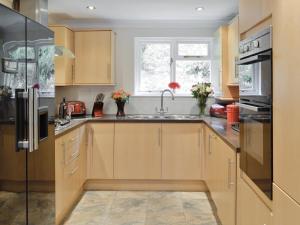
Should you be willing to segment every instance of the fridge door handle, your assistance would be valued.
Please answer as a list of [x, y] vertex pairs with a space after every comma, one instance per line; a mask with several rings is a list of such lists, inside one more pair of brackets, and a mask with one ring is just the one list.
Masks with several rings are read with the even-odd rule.
[[29, 114], [30, 117], [33, 117], [33, 133], [34, 131], [33, 140], [33, 151], [40, 149], [39, 148], [39, 90], [36, 88], [32, 88], [33, 90], [33, 114]]
[[17, 152], [24, 149], [28, 149], [29, 148], [28, 135], [27, 128], [28, 122], [27, 118], [28, 118], [27, 114], [27, 110], [28, 92], [27, 92], [22, 89], [17, 89], [15, 90], [16, 108], [16, 113], [15, 117], [16, 119], [15, 123], [16, 129], [16, 150]]
[[35, 133], [34, 120], [34, 88], [30, 88], [29, 90], [28, 88], [28, 148], [29, 152], [33, 152], [34, 150], [34, 137]]

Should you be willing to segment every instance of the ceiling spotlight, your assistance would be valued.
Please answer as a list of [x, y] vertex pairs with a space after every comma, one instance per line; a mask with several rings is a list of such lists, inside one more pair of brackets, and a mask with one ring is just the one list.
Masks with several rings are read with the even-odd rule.
[[97, 8], [94, 6], [87, 6], [86, 8], [90, 10], [95, 10]]
[[199, 12], [204, 10], [204, 7], [197, 7], [196, 10], [197, 11]]

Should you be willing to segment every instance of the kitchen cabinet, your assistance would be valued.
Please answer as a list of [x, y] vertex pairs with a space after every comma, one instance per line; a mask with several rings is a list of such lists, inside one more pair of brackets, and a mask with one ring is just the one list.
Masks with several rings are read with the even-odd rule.
[[211, 131], [208, 129], [206, 129], [206, 146], [205, 151], [206, 171], [206, 175], [205, 179], [213, 200], [216, 204], [217, 210], [218, 215], [223, 225], [230, 225], [235, 224], [236, 216], [236, 152], [232, 149], [224, 142]]
[[75, 52], [76, 56], [75, 63], [75, 68], [74, 85], [110, 85], [114, 84], [114, 59], [115, 55], [114, 53], [115, 49], [114, 45], [115, 41], [115, 34], [111, 31], [75, 31]]
[[[58, 86], [66, 86], [71, 85], [73, 84], [74, 66], [74, 58], [67, 54], [64, 54], [60, 56], [55, 56], [55, 61], [54, 59], [55, 67], [55, 85]], [[54, 36], [56, 48], [60, 49], [62, 52], [65, 51], [69, 51], [74, 54], [74, 35], [73, 31], [66, 27], [62, 26], [55, 26], [49, 26], [49, 27], [53, 32], [54, 30]]]
[[14, 7], [13, 6], [13, 0], [0, 0], [0, 4], [2, 4], [10, 8]]
[[56, 218], [56, 224], [60, 224], [69, 213], [78, 199], [82, 192], [83, 184], [85, 181], [85, 150], [86, 142], [84, 132], [85, 134], [85, 126], [82, 126], [71, 131], [55, 140], [55, 190]]
[[274, 206], [274, 225], [292, 224], [295, 225], [299, 223], [300, 219], [300, 204], [298, 203], [288, 195], [276, 185], [274, 185], [273, 188], [274, 200], [273, 198]]
[[177, 123], [173, 124], [165, 123], [162, 126], [162, 178], [170, 180], [202, 180], [202, 174], [203, 156], [202, 152], [203, 140], [202, 134], [203, 132], [203, 128], [201, 124], [183, 124]]
[[238, 70], [236, 64], [236, 62], [239, 58], [239, 18], [237, 15], [230, 23], [228, 27], [228, 76], [229, 76], [227, 85], [238, 85], [239, 81]]
[[239, 90], [237, 86], [228, 85], [232, 80], [229, 75], [229, 64], [228, 53], [229, 47], [228, 30], [228, 26], [224, 25], [219, 28], [215, 33], [213, 37], [212, 64], [212, 73], [216, 75], [212, 79], [213, 87], [219, 99], [234, 99], [238, 98], [239, 94]]
[[114, 179], [160, 179], [162, 171], [161, 169], [162, 159], [161, 144], [162, 146], [162, 130], [161, 123], [115, 123], [115, 135], [114, 158]]
[[91, 123], [87, 125], [87, 131], [89, 136], [89, 140], [87, 162], [87, 172], [88, 170], [87, 177], [89, 179], [113, 179], [113, 167], [114, 145], [114, 123]]
[[272, 9], [274, 0], [240, 0], [239, 3], [239, 16], [240, 20], [239, 24], [240, 32], [241, 34], [249, 30], [258, 24], [272, 15]]
[[[237, 225], [272, 225], [272, 213], [271, 211], [264, 203], [250, 186], [239, 176], [238, 179], [239, 179], [238, 183], [237, 192]], [[289, 224], [287, 223], [281, 223], [284, 224]]]
[[298, 39], [300, 31], [297, 27], [299, 26], [300, 16], [299, 11], [300, 1], [287, 0], [283, 1], [277, 0], [273, 0], [273, 76], [273, 107], [273, 120], [274, 150], [273, 148], [274, 159], [273, 163], [274, 169], [274, 180], [275, 184], [297, 202], [300, 203], [300, 179], [299, 175], [300, 167], [299, 160], [300, 156], [299, 145], [299, 126], [300, 122], [299, 111], [299, 96], [298, 98], [300, 80], [299, 71], [299, 57], [300, 43]]

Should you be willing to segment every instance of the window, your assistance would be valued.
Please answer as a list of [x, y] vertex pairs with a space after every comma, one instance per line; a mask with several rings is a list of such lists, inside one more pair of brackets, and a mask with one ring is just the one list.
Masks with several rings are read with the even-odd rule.
[[211, 82], [211, 39], [198, 39], [192, 38], [188, 39], [176, 38], [136, 38], [135, 49], [135, 71], [136, 75], [135, 90], [135, 95], [159, 95], [161, 91], [167, 88], [169, 83], [175, 81], [181, 85], [180, 89], [176, 90], [176, 94], [190, 96], [190, 90], [193, 84], [200, 82]]

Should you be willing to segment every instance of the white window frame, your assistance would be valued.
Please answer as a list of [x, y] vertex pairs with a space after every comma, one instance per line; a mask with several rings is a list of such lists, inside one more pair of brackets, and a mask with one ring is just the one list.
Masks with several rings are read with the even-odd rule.
[[[134, 61], [135, 75], [134, 92], [134, 96], [160, 96], [161, 91], [146, 92], [139, 90], [140, 84], [140, 73], [141, 65], [140, 61], [141, 55], [141, 45], [145, 44], [154, 43], [166, 43], [170, 44], [171, 48], [171, 57], [172, 63], [170, 72], [170, 76], [171, 82], [175, 80], [176, 72], [176, 60], [185, 61], [193, 61], [197, 60], [210, 61], [212, 62], [212, 52], [213, 38], [207, 37], [203, 38], [199, 38], [191, 37], [192, 38], [184, 37], [178, 37], [174, 38], [166, 37], [135, 37], [135, 52]], [[199, 42], [204, 44], [208, 43], [208, 56], [178, 56], [178, 43], [198, 44]], [[177, 94], [177, 96], [186, 96], [190, 97], [191, 94], [186, 93], [184, 94]], [[211, 72], [210, 81], [212, 80], [212, 74]]]

